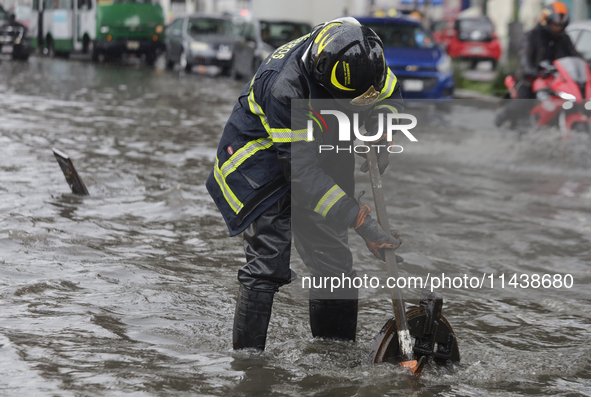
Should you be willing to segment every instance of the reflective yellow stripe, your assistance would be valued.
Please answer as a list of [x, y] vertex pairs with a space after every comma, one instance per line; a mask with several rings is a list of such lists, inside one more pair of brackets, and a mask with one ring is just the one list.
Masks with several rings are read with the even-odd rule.
[[249, 142], [244, 146], [234, 153], [224, 164], [221, 168], [222, 174], [224, 178], [225, 178], [234, 171], [245, 161], [259, 151], [270, 147], [273, 145], [273, 141], [268, 138], [262, 138]]
[[274, 142], [288, 142], [307, 141], [307, 129], [297, 130], [290, 130], [282, 131], [279, 129], [271, 129], [270, 135]]
[[314, 211], [320, 214], [325, 218], [328, 212], [340, 199], [346, 195], [344, 191], [336, 184], [324, 194], [315, 207]]
[[249, 106], [251, 113], [258, 115], [264, 128], [273, 142], [294, 142], [307, 140], [307, 130], [295, 130], [293, 131], [289, 128], [271, 128], [268, 123], [266, 116], [260, 105], [255, 101], [253, 85], [254, 83], [254, 78], [251, 82], [250, 91], [248, 98]]
[[240, 202], [227, 184], [223, 175], [219, 169], [219, 162], [217, 158], [214, 167], [214, 176], [227, 202], [232, 209], [235, 213], [239, 213], [242, 208], [243, 208], [243, 204]]
[[378, 101], [380, 101], [387, 98], [391, 96], [393, 92], [397, 82], [397, 78], [392, 72], [389, 68], [388, 70], [388, 74], [387, 76], [385, 85], [380, 94]]
[[326, 216], [328, 212], [334, 205], [339, 200], [344, 196], [345, 196], [345, 192], [343, 191], [342, 191], [331, 200], [328, 205], [325, 209], [322, 214], [323, 217], [327, 217]]

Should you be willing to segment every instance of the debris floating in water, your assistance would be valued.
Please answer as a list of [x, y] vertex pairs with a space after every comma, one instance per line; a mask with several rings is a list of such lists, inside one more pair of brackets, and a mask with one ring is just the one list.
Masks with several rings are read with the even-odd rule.
[[78, 174], [75, 168], [71, 159], [64, 153], [55, 148], [52, 149], [58, 163], [66, 179], [66, 180], [72, 191], [72, 193], [79, 195], [90, 195], [84, 183]]

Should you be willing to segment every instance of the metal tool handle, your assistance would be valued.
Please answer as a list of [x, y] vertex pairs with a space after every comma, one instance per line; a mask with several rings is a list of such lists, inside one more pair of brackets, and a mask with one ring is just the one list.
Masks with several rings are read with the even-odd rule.
[[[414, 357], [413, 348], [406, 316], [406, 312], [401, 290], [395, 284], [391, 290], [392, 301], [398, 333], [398, 337], [403, 366], [408, 366], [412, 371], [412, 366], [416, 364]], [[377, 217], [378, 222], [384, 231], [389, 234], [391, 233], [387, 212], [385, 199], [382, 186], [382, 182], [378, 167], [377, 156], [375, 148], [371, 147], [367, 155], [367, 159], [369, 163], [369, 171]], [[398, 269], [394, 250], [386, 249], [385, 254], [386, 264], [388, 272], [388, 276], [398, 279]], [[410, 364], [405, 365], [405, 362]]]

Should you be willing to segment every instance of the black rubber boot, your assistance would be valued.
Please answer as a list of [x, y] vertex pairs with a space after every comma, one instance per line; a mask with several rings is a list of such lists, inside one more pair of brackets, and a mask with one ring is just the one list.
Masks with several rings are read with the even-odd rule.
[[312, 334], [315, 337], [342, 340], [355, 341], [356, 337], [357, 316], [358, 308], [358, 300], [354, 299], [331, 300], [317, 299], [309, 299], [310, 322]]
[[274, 292], [258, 291], [250, 289], [240, 284], [234, 320], [233, 335], [233, 349], [254, 348], [264, 351], [268, 326], [271, 314]]

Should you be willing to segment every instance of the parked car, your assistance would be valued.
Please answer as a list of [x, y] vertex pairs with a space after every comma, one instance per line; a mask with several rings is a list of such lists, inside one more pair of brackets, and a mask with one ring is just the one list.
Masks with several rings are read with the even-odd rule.
[[252, 20], [243, 22], [234, 48], [234, 56], [232, 68], [232, 73], [235, 78], [249, 77], [254, 75], [265, 58], [266, 58], [277, 48], [293, 40], [310, 33], [312, 28], [310, 24], [290, 21]]
[[229, 74], [231, 69], [233, 49], [236, 38], [236, 31], [231, 19], [225, 16], [197, 15], [178, 17], [167, 27], [165, 40], [166, 50], [166, 67], [171, 70], [177, 62], [185, 71], [190, 71], [194, 65], [214, 65], [220, 67], [222, 74]]
[[28, 60], [30, 53], [30, 41], [28, 29], [23, 25], [17, 22], [16, 22], [14, 14], [10, 14], [0, 6], [0, 54], [7, 54], [11, 55], [13, 59], [20, 60]]
[[432, 36], [436, 42], [446, 48], [454, 35], [455, 34], [454, 25], [455, 20], [451, 18], [447, 18], [449, 19], [435, 20], [431, 25]]
[[570, 37], [577, 50], [586, 61], [591, 65], [591, 20], [582, 21], [573, 23], [568, 26], [566, 30]]
[[409, 99], [452, 99], [454, 92], [454, 82], [450, 57], [446, 53], [433, 39], [429, 33], [418, 21], [404, 17], [385, 18], [367, 17], [359, 17], [359, 22], [375, 31], [382, 40], [384, 45], [384, 53], [387, 65], [393, 71], [401, 85], [403, 97]]
[[500, 43], [496, 35], [494, 26], [488, 17], [482, 16], [475, 18], [459, 18], [454, 23], [454, 33], [449, 42], [447, 48], [449, 54], [452, 58], [469, 59], [472, 63], [472, 67], [476, 67], [480, 61], [491, 61], [494, 70], [501, 55], [501, 50]]

